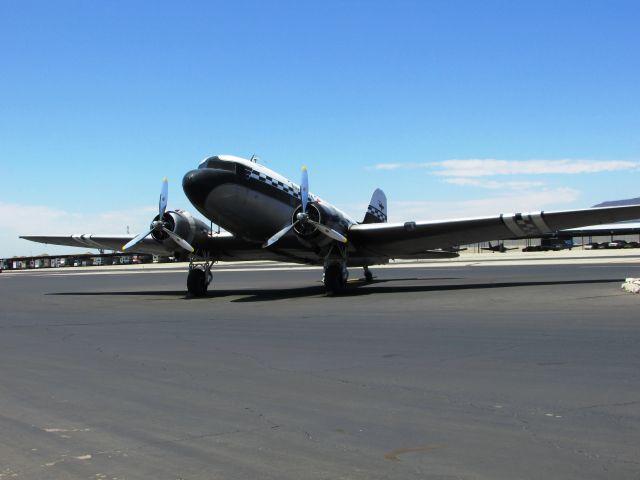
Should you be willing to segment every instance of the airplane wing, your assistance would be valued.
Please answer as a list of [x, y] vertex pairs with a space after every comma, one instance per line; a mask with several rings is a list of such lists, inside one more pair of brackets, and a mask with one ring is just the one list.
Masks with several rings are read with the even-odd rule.
[[[210, 258], [214, 260], [229, 261], [258, 261], [267, 260], [291, 262], [311, 263], [310, 259], [305, 258], [306, 250], [293, 238], [283, 244], [284, 248], [275, 250], [263, 249], [260, 244], [245, 241], [236, 237], [229, 233], [224, 233], [210, 235], [203, 239], [198, 240], [193, 244], [198, 250], [210, 252]], [[20, 236], [20, 238], [31, 241], [46, 244], [120, 251], [125, 244], [137, 236], [135, 235], [111, 235], [78, 234], [62, 236]], [[168, 240], [164, 243], [156, 240], [150, 236], [144, 239], [126, 252], [134, 254], [148, 254], [172, 256], [179, 248]]]
[[440, 248], [445, 249], [455, 245], [478, 243], [482, 241], [537, 237], [560, 230], [587, 225], [594, 225], [640, 218], [640, 205], [598, 208], [568, 211], [504, 214], [498, 216], [423, 222], [359, 224], [351, 227], [348, 236], [351, 243], [373, 255], [386, 256], [390, 258], [418, 258], [426, 251]]
[[[364, 258], [430, 258], [428, 254], [438, 250], [451, 251], [459, 245], [473, 244], [484, 241], [536, 237], [566, 229], [589, 225], [607, 224], [613, 222], [640, 218], [640, 206], [609, 207], [568, 211], [503, 214], [498, 216], [422, 222], [356, 224], [351, 227], [348, 233], [349, 243], [355, 250], [356, 256]], [[212, 259], [225, 261], [244, 260], [269, 260], [308, 263], [317, 263], [317, 259], [294, 238], [283, 239], [281, 247], [276, 249], [264, 249], [258, 244], [242, 240], [228, 233], [221, 233], [198, 240], [194, 246], [201, 251], [209, 252]], [[120, 250], [124, 244], [133, 239], [136, 235], [103, 235], [84, 234], [61, 236], [22, 236], [21, 238], [40, 243], [109, 250]], [[143, 253], [161, 255], [171, 255], [178, 249], [170, 243], [157, 241], [149, 236], [134, 247], [130, 253]]]
[[619, 223], [583, 226], [581, 227], [564, 230], [558, 233], [570, 234], [574, 236], [581, 236], [579, 235], [587, 236], [591, 235], [593, 236], [600, 235], [617, 234], [619, 235], [634, 234], [640, 233], [640, 222], [623, 222]]
[[[20, 236], [20, 238], [31, 241], [46, 244], [79, 247], [108, 250], [120, 251], [124, 245], [135, 237], [135, 235], [105, 235], [83, 234], [75, 234], [77, 235], [55, 236]], [[141, 241], [130, 253], [146, 254], [167, 255], [173, 251], [164, 246], [163, 244], [149, 237]]]

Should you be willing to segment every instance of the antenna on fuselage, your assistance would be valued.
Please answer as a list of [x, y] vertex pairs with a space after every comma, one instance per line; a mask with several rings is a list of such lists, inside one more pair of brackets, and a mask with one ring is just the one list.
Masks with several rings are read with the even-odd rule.
[[258, 163], [259, 157], [258, 157], [254, 154], [252, 154], [251, 158], [250, 156], [250, 161], [253, 163]]

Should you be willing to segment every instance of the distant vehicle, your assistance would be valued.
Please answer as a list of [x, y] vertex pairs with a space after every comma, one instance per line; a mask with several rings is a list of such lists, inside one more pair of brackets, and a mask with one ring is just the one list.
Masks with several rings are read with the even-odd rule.
[[552, 245], [539, 245], [529, 246], [522, 249], [523, 252], [530, 252], [551, 251], [558, 251], [566, 249], [571, 249], [571, 247], [568, 247], [562, 244], [554, 244]]
[[530, 246], [526, 247], [522, 249], [523, 252], [542, 251], [558, 251], [562, 250], [567, 249], [571, 250], [575, 245], [572, 238], [561, 238], [555, 237], [542, 237], [540, 245]]
[[615, 240], [608, 243], [606, 248], [615, 249], [617, 249], [624, 248], [627, 243], [626, 241], [622, 240]]
[[629, 248], [636, 248], [640, 247], [640, 243], [638, 242], [633, 241], [625, 243], [627, 244], [622, 247], [626, 249]]
[[95, 266], [103, 266], [112, 265], [113, 261], [113, 260], [110, 256], [107, 256], [103, 257], [93, 257], [92, 260], [92, 265]]

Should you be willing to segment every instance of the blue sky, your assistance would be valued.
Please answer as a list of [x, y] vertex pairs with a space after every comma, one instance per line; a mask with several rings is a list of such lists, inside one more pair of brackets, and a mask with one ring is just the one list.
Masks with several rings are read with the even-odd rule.
[[16, 240], [18, 234], [124, 233], [142, 231], [152, 218], [163, 176], [170, 177], [170, 206], [193, 210], [181, 190], [181, 176], [209, 154], [258, 155], [264, 164], [297, 182], [301, 165], [309, 165], [311, 190], [355, 216], [361, 217], [372, 191], [379, 186], [388, 194], [391, 220], [452, 218], [515, 211], [581, 208], [606, 200], [640, 196], [638, 165], [640, 161], [640, 3], [633, 1], [345, 1], [341, 2], [259, 1], [209, 2], [113, 1], [5, 1], [0, 2], [0, 165], [2, 173], [0, 255], [67, 251]]

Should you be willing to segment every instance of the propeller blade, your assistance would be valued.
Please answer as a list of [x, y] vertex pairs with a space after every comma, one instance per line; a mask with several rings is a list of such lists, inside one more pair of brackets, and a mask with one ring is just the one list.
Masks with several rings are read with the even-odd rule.
[[194, 252], [194, 248], [185, 240], [183, 239], [172, 231], [164, 227], [161, 229], [173, 240], [184, 249], [192, 253]]
[[279, 231], [265, 242], [261, 247], [266, 248], [272, 245], [285, 235], [294, 227], [295, 223], [293, 224], [288, 225]]
[[154, 230], [150, 230], [148, 231], [140, 234], [134, 238], [124, 245], [121, 249], [123, 252], [131, 248], [136, 245], [149, 235]]
[[309, 196], [309, 192], [308, 175], [307, 168], [305, 165], [302, 169], [302, 176], [301, 180], [300, 191], [302, 206], [302, 213], [306, 213]]
[[320, 232], [329, 237], [333, 239], [342, 243], [346, 243], [348, 242], [347, 238], [338, 232], [326, 226], [312, 220], [308, 220], [307, 222], [312, 225], [316, 227]]
[[162, 184], [160, 197], [159, 200], [159, 220], [162, 221], [164, 214], [166, 210], [168, 199], [168, 179], [165, 177]]

